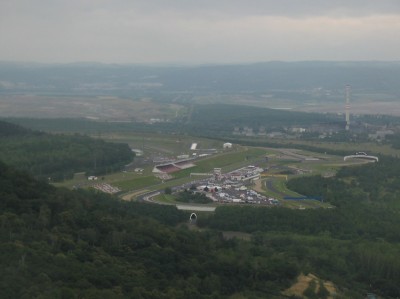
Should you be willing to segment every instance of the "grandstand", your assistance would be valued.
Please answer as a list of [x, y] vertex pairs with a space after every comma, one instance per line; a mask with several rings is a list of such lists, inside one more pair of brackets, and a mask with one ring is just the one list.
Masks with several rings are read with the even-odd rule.
[[183, 160], [177, 161], [170, 163], [168, 163], [157, 165], [154, 167], [152, 172], [155, 173], [167, 173], [167, 174], [179, 171], [180, 170], [190, 168], [196, 166], [195, 164], [191, 162], [193, 160], [189, 159], [186, 159], [188, 160]]
[[181, 169], [185, 169], [190, 168], [195, 166], [195, 164], [190, 161], [186, 160], [184, 161], [182, 161], [174, 163], [175, 166], [181, 168]]
[[164, 165], [159, 165], [154, 167], [153, 172], [155, 172], [160, 173], [158, 172], [167, 173], [172, 173], [180, 170], [180, 168], [175, 166], [172, 164], [168, 164]]

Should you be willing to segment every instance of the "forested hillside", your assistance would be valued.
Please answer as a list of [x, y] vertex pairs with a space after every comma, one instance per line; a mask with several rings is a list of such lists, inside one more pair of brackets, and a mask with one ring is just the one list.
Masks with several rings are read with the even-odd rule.
[[267, 209], [248, 207], [237, 208], [233, 207], [219, 207], [213, 216], [206, 219], [199, 219], [199, 224], [213, 229], [242, 231], [252, 233], [256, 241], [268, 247], [277, 242], [277, 240], [271, 240], [271, 234], [280, 235], [279, 244], [284, 252], [291, 252], [296, 262], [309, 271], [349, 288], [356, 285], [360, 288], [378, 293], [385, 297], [396, 298], [400, 297], [400, 262], [398, 258], [400, 254], [400, 199], [400, 182], [398, 175], [400, 168], [400, 160], [396, 158], [382, 157], [378, 163], [343, 168], [334, 178], [323, 178], [319, 176], [297, 178], [288, 182], [288, 188], [309, 196], [321, 196], [336, 207], [332, 209], [294, 210], [281, 208]]
[[73, 135], [60, 135], [48, 134], [29, 130], [7, 122], [0, 121], [0, 160], [5, 161], [10, 165], [14, 166], [19, 169], [25, 170], [40, 178], [50, 179], [54, 181], [72, 177], [74, 172], [86, 172], [89, 174], [99, 174], [119, 170], [124, 165], [132, 161], [134, 155], [127, 144], [122, 144], [108, 143], [98, 139], [94, 139], [86, 136], [77, 134]]
[[301, 270], [297, 264], [284, 253], [272, 248], [268, 249], [252, 243], [224, 240], [219, 233], [210, 231], [201, 233], [188, 230], [186, 225], [176, 226], [187, 221], [189, 215], [180, 212], [175, 207], [124, 202], [107, 195], [81, 191], [77, 192], [64, 189], [57, 189], [42, 182], [38, 182], [27, 175], [0, 163], [0, 263], [0, 297], [5, 298], [156, 298], [226, 298], [234, 294], [255, 298], [280, 298], [280, 291], [288, 286]]
[[[218, 207], [213, 214], [200, 213], [197, 222], [200, 229], [188, 229], [189, 214], [179, 211], [174, 207], [121, 201], [117, 198], [92, 191], [57, 189], [1, 162], [0, 165], [0, 298], [285, 298], [282, 292], [294, 283], [298, 275], [312, 273], [320, 279], [319, 289], [307, 289], [309, 298], [327, 298], [329, 293], [322, 285], [322, 281], [331, 281], [336, 285], [339, 298], [364, 298], [367, 292], [373, 292], [385, 298], [398, 298], [400, 294], [400, 235], [400, 182], [398, 175], [400, 168], [400, 158], [380, 157], [379, 162], [341, 169], [335, 177], [325, 178], [319, 176], [301, 177], [288, 181], [288, 187], [301, 194], [321, 197], [336, 208], [299, 210], [232, 206]], [[113, 153], [117, 156], [131, 150], [81, 135], [51, 135], [31, 131], [5, 122], [0, 128], [0, 155], [4, 155], [8, 163], [33, 172], [35, 165], [52, 165], [61, 156], [60, 169], [75, 171], [79, 165], [87, 165], [89, 170], [101, 169], [101, 154]], [[225, 238], [227, 231], [234, 231], [233, 235], [246, 232], [246, 240]]]
[[[173, 207], [121, 201], [114, 197], [94, 192], [59, 189], [33, 179], [28, 175], [0, 163], [0, 263], [0, 298], [229, 298], [233, 295], [246, 298], [283, 298], [282, 291], [289, 287], [300, 273], [313, 273], [321, 279], [334, 281], [340, 296], [351, 298], [363, 298], [366, 292], [375, 292], [389, 298], [399, 297], [400, 264], [398, 258], [400, 251], [398, 209], [395, 198], [377, 198], [373, 201], [356, 194], [358, 189], [351, 188], [358, 182], [344, 183], [351, 174], [352, 180], [363, 181], [362, 169], [350, 173], [342, 172], [343, 179], [306, 178], [299, 181], [303, 187], [306, 181], [314, 191], [326, 190], [325, 197], [338, 205], [335, 209], [298, 211], [277, 208], [221, 207], [212, 216], [200, 215], [199, 224], [213, 229], [192, 232], [186, 226], [189, 216]], [[220, 230], [240, 230], [252, 233], [250, 241], [223, 238]], [[329, 293], [323, 288], [314, 294], [314, 298], [327, 298]], [[341, 184], [345, 184], [348, 193], [335, 193], [344, 191]]]

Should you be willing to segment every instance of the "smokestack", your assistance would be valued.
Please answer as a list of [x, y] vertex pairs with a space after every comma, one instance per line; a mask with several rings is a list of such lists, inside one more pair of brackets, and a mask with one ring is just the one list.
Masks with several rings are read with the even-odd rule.
[[351, 87], [350, 85], [346, 85], [346, 97], [345, 114], [345, 119], [346, 123], [345, 130], [348, 131], [350, 126], [350, 97]]

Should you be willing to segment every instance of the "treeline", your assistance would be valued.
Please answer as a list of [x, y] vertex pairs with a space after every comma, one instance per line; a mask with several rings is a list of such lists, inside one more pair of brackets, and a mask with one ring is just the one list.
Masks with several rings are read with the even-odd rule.
[[381, 209], [389, 210], [390, 207], [395, 210], [399, 210], [398, 199], [400, 195], [400, 180], [398, 176], [400, 169], [400, 159], [394, 157], [384, 156], [380, 156], [378, 163], [369, 163], [364, 165], [340, 168], [335, 178], [324, 178], [317, 176], [309, 178], [300, 178], [294, 179], [288, 182], [288, 187], [296, 190], [302, 194], [307, 195], [314, 195], [317, 193], [336, 206], [351, 207], [355, 205], [362, 207], [369, 207], [378, 211]]
[[[8, 122], [0, 121], [0, 136], [1, 138], [5, 137], [14, 136], [21, 136], [30, 135], [34, 134], [34, 132], [18, 125]], [[39, 134], [37, 131], [36, 134]]]
[[158, 123], [150, 124], [131, 122], [120, 122], [92, 121], [84, 119], [38, 119], [20, 118], [22, 119], [11, 118], [10, 121], [24, 125], [24, 126], [46, 131], [59, 132], [85, 132], [93, 134], [104, 132], [126, 131], [149, 132], [177, 133], [211, 137], [231, 136], [235, 127], [252, 127], [256, 133], [260, 127], [264, 127], [267, 131], [276, 130], [280, 130], [284, 127], [291, 126], [305, 126], [313, 124], [326, 123], [341, 121], [336, 115], [326, 115], [322, 114], [288, 111], [239, 105], [223, 104], [194, 104], [188, 107], [189, 113], [173, 122]]
[[194, 203], [205, 204], [213, 202], [212, 199], [208, 198], [204, 193], [194, 192], [190, 190], [185, 190], [177, 194], [176, 200], [180, 202], [190, 203]]
[[206, 226], [216, 229], [225, 230], [242, 231], [250, 233], [261, 231], [288, 232], [309, 235], [320, 235], [326, 233], [335, 238], [345, 240], [360, 239], [371, 240], [375, 240], [379, 238], [389, 242], [400, 242], [400, 237], [398, 231], [400, 227], [400, 220], [397, 213], [380, 208], [369, 208], [361, 206], [358, 211], [353, 210], [345, 211], [341, 209], [295, 210], [284, 208], [265, 209], [254, 207], [218, 207], [212, 217], [198, 221], [199, 225]]
[[99, 139], [91, 138], [87, 136], [77, 134], [73, 135], [54, 135], [33, 131], [5, 122], [0, 122], [0, 159], [19, 169], [28, 171], [39, 178], [48, 179], [55, 181], [71, 178], [75, 172], [85, 172], [88, 174], [102, 174], [119, 170], [126, 164], [132, 161], [134, 154], [127, 144], [123, 144], [109, 143]]
[[295, 112], [264, 108], [235, 105], [221, 104], [213, 104], [211, 105], [195, 105], [188, 121], [188, 129], [197, 135], [210, 135], [214, 137], [223, 136], [231, 136], [234, 128], [237, 127], [242, 128], [247, 127], [253, 128], [256, 133], [261, 126], [268, 130], [280, 129], [284, 127], [298, 125], [307, 125], [337, 121], [336, 117], [332, 115], [326, 115], [314, 113]]
[[102, 133], [125, 132], [154, 132], [173, 133], [184, 129], [181, 123], [156, 123], [152, 124], [133, 122], [120, 122], [98, 121], [90, 120], [82, 118], [45, 118], [41, 119], [33, 118], [4, 118], [3, 121], [11, 122], [33, 130], [36, 130], [55, 133], [67, 133], [69, 134], [79, 132], [85, 134], [96, 135], [100, 137]]

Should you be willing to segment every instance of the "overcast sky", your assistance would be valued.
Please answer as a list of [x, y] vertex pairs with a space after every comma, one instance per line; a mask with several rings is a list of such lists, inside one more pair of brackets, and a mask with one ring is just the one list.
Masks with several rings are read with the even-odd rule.
[[0, 61], [68, 62], [95, 61], [109, 63], [235, 63], [280, 60], [287, 61], [316, 60], [400, 60], [400, 0], [140, 0], [0, 0]]

